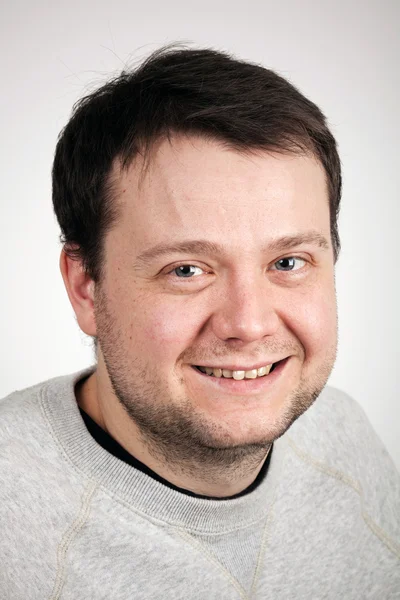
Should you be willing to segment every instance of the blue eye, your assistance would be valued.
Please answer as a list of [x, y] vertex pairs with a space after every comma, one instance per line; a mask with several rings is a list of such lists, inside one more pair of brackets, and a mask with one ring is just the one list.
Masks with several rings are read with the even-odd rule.
[[[297, 270], [302, 267], [305, 263], [306, 262], [305, 260], [298, 257], [288, 257], [278, 260], [275, 264], [274, 262], [274, 266], [278, 265], [282, 268], [278, 268], [275, 270], [284, 271], [290, 271]], [[296, 268], [295, 267], [295, 261], [299, 261], [303, 264]]]
[[181, 265], [177, 267], [172, 271], [180, 278], [192, 278], [193, 275], [199, 274], [198, 271], [200, 271], [200, 275], [203, 271], [203, 270], [193, 265]]

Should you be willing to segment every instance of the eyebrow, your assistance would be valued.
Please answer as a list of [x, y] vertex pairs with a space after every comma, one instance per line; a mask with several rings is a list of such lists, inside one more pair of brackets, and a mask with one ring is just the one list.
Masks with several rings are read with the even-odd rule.
[[[206, 240], [186, 240], [181, 242], [172, 244], [162, 243], [156, 245], [146, 250], [136, 257], [135, 266], [138, 267], [147, 265], [156, 259], [166, 255], [181, 254], [193, 254], [205, 256], [212, 255], [222, 257], [226, 257], [227, 253], [220, 244]], [[304, 244], [313, 245], [325, 250], [330, 250], [330, 245], [327, 239], [321, 233], [314, 231], [309, 231], [300, 234], [284, 236], [276, 239], [273, 239], [262, 249], [263, 253], [282, 251]]]

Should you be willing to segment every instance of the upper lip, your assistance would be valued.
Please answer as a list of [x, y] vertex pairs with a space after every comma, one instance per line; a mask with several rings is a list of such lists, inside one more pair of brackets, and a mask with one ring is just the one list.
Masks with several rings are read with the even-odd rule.
[[277, 358], [270, 360], [265, 361], [261, 361], [255, 364], [247, 366], [243, 366], [243, 364], [239, 365], [231, 363], [225, 363], [224, 365], [212, 364], [206, 364], [198, 363], [194, 366], [198, 366], [212, 368], [216, 368], [234, 371], [249, 371], [261, 368], [262, 367], [273, 364], [282, 360], [287, 357]]

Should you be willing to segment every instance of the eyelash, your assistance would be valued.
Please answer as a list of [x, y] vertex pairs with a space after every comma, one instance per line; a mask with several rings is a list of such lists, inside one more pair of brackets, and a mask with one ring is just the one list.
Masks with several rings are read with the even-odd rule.
[[[173, 277], [174, 271], [180, 267], [191, 266], [205, 270], [192, 263], [180, 263], [172, 268], [167, 274], [169, 276], [176, 280], [184, 280], [184, 281], [196, 279], [199, 276], [185, 277]], [[296, 256], [286, 256], [288, 257], [283, 257], [279, 259], [273, 263], [274, 266], [281, 261], [286, 260], [293, 259], [302, 261], [305, 263], [309, 263], [309, 261], [302, 257]], [[286, 271], [284, 270], [280, 271], [279, 269], [272, 269], [278, 272], [285, 273], [289, 273], [301, 271], [302, 267], [298, 269], [290, 270]]]

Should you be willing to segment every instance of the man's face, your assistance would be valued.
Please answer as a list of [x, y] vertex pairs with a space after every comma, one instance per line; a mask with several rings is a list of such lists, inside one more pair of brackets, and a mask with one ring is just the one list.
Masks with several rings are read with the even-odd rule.
[[[327, 188], [323, 169], [314, 158], [261, 152], [250, 156], [228, 149], [221, 144], [197, 137], [176, 137], [171, 144], [165, 140], [156, 147], [144, 176], [138, 159], [127, 171], [118, 172], [117, 201], [121, 207], [121, 218], [105, 238], [105, 278], [96, 293], [96, 319], [100, 364], [103, 360], [120, 401], [147, 438], [166, 446], [183, 444], [195, 454], [197, 448], [244, 448], [271, 442], [281, 436], [298, 416], [311, 405], [327, 381], [335, 360], [337, 339], [333, 252], [331, 245]], [[253, 372], [250, 379], [238, 380], [202, 373], [197, 367]], [[254, 378], [255, 369], [278, 362], [271, 374]]]

